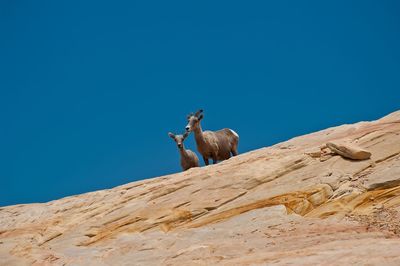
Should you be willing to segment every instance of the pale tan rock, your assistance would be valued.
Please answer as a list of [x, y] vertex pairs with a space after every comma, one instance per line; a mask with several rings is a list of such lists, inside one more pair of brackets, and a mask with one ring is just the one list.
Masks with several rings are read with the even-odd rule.
[[312, 157], [313, 158], [317, 158], [321, 157], [322, 153], [321, 149], [319, 148], [312, 148], [307, 150], [306, 149], [305, 154], [306, 154]]
[[[242, 154], [216, 165], [191, 169], [185, 172], [131, 183], [110, 189], [68, 197], [46, 203], [9, 206], [0, 208], [0, 265], [291, 265], [400, 265], [400, 177], [398, 173], [400, 165], [400, 111], [376, 121], [345, 125], [294, 138], [283, 143]], [[349, 160], [340, 156], [333, 156], [325, 144], [346, 140], [368, 149], [373, 155], [370, 160]], [[319, 146], [322, 154], [318, 160], [304, 153], [314, 150]]]
[[378, 173], [372, 172], [370, 173], [363, 183], [364, 183], [364, 186], [367, 190], [384, 189], [400, 186], [400, 163], [398, 163], [382, 170], [382, 171]]
[[326, 144], [329, 149], [334, 153], [338, 154], [346, 158], [352, 159], [355, 160], [365, 160], [370, 158], [371, 156], [371, 152], [365, 150], [353, 144], [343, 141], [331, 141]]

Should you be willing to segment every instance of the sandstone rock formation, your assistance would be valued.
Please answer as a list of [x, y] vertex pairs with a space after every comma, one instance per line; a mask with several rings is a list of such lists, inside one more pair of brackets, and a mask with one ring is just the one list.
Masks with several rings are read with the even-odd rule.
[[344, 157], [345, 158], [347, 158], [355, 160], [365, 160], [370, 158], [371, 157], [371, 153], [355, 145], [350, 143], [346, 143], [345, 141], [331, 141], [326, 144], [326, 145], [333, 153], [338, 154]]
[[[93, 192], [44, 203], [11, 206], [0, 208], [0, 265], [253, 265], [327, 265], [400, 265], [400, 112], [396, 112], [376, 121], [345, 125], [294, 138], [286, 142], [246, 153], [212, 166], [191, 169], [185, 172], [132, 183], [107, 190]], [[327, 156], [319, 148], [345, 139], [371, 153], [370, 159], [362, 160], [350, 160], [340, 156]]]

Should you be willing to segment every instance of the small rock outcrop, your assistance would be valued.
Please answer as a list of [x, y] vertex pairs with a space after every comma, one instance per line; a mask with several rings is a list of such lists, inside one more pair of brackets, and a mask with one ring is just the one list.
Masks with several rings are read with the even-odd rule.
[[181, 173], [130, 183], [115, 188], [68, 197], [46, 203], [9, 206], [0, 208], [0, 265], [291, 265], [400, 265], [400, 112], [395, 112], [379, 120], [335, 127], [292, 139], [283, 143], [238, 155], [215, 165], [190, 169]]
[[345, 158], [356, 160], [365, 160], [370, 158], [371, 156], [371, 152], [361, 148], [354, 144], [345, 142], [346, 141], [331, 141], [326, 144], [326, 146], [334, 153], [342, 156]]

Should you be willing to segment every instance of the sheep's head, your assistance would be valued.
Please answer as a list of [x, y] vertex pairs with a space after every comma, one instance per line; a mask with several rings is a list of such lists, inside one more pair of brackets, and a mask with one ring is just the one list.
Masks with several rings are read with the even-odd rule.
[[189, 134], [189, 132], [186, 132], [182, 135], [176, 135], [170, 132], [167, 134], [176, 142], [177, 146], [179, 149], [183, 149], [183, 143], [186, 138]]
[[186, 132], [190, 132], [195, 130], [199, 125], [200, 121], [203, 117], [203, 110], [201, 109], [194, 113], [194, 114], [192, 113], [187, 116], [188, 123], [185, 129], [186, 129]]

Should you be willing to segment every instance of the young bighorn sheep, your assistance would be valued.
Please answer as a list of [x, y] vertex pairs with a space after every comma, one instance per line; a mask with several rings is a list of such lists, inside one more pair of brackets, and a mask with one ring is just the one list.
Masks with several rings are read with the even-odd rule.
[[189, 123], [186, 127], [186, 132], [194, 132], [198, 151], [203, 157], [204, 162], [207, 166], [209, 163], [209, 158], [212, 158], [214, 164], [220, 161], [228, 159], [232, 156], [236, 156], [238, 153], [237, 148], [239, 139], [239, 135], [234, 131], [230, 129], [226, 128], [216, 131], [205, 131], [203, 132], [201, 127], [200, 122], [203, 117], [203, 110], [198, 110], [195, 114], [191, 113], [187, 117]]
[[180, 153], [180, 163], [183, 170], [184, 171], [188, 170], [190, 168], [199, 166], [199, 160], [196, 154], [190, 150], [185, 149], [184, 145], [183, 143], [185, 139], [189, 134], [190, 133], [186, 132], [182, 135], [174, 135], [173, 133], [169, 132], [168, 134], [176, 143]]

